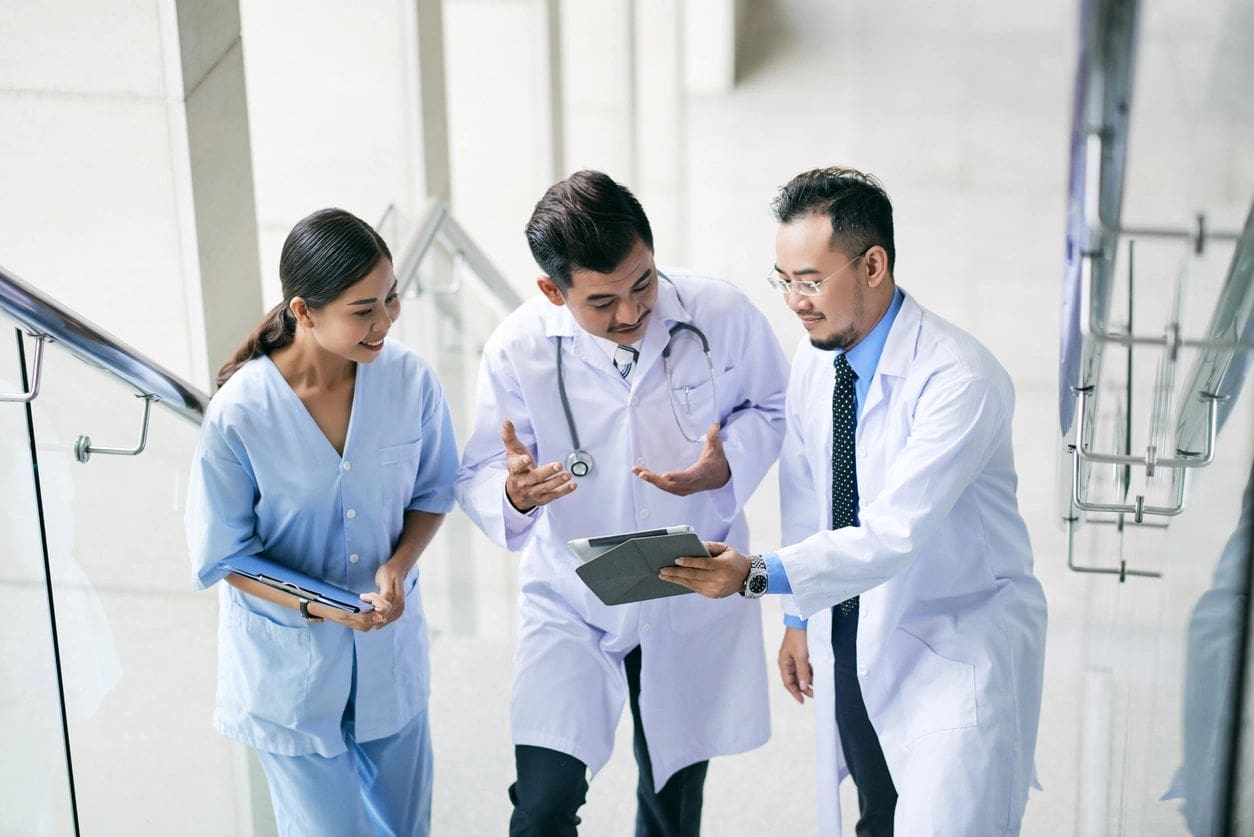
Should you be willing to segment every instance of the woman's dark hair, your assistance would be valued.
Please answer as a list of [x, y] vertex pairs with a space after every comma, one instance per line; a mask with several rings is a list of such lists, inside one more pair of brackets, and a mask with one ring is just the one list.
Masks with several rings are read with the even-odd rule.
[[283, 301], [271, 309], [218, 373], [216, 383], [220, 388], [245, 362], [292, 343], [297, 323], [289, 307], [292, 298], [301, 297], [310, 309], [317, 310], [332, 302], [351, 286], [374, 270], [381, 258], [392, 259], [387, 245], [369, 224], [342, 209], [330, 208], [314, 212], [297, 223], [285, 240], [280, 257], [280, 273]]
[[530, 250], [539, 267], [564, 293], [571, 287], [573, 270], [587, 270], [608, 274], [621, 264], [639, 240], [652, 251], [653, 239], [650, 224], [640, 204], [631, 191], [600, 171], [581, 170], [549, 188], [536, 205], [525, 231]]
[[875, 177], [852, 168], [830, 167], [800, 173], [780, 189], [771, 206], [777, 221], [783, 225], [808, 214], [824, 214], [830, 219], [832, 230], [831, 246], [853, 257], [878, 244], [886, 250], [890, 274], [895, 261], [895, 251], [891, 203], [883, 187]]

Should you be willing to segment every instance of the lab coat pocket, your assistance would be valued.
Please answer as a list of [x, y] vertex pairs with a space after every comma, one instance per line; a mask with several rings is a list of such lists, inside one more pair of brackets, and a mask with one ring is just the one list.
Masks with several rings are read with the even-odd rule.
[[312, 669], [312, 649], [310, 631], [306, 628], [280, 624], [232, 599], [229, 606], [228, 620], [220, 636], [219, 671], [219, 703], [236, 703], [239, 709], [255, 718], [286, 727], [295, 727], [303, 717]]
[[722, 418], [724, 407], [733, 394], [727, 390], [734, 378], [730, 370], [715, 375], [713, 379], [708, 376], [696, 379], [688, 385], [672, 385], [670, 395], [675, 411], [682, 417], [695, 423], [702, 432], [711, 423]]
[[975, 677], [974, 667], [967, 663], [940, 656], [925, 640], [899, 627], [893, 634], [884, 652], [895, 675], [896, 694], [891, 699], [905, 712], [905, 731], [904, 742], [907, 749], [922, 737], [941, 731], [973, 727], [977, 725]]
[[420, 438], [412, 442], [381, 448], [378, 453], [380, 468], [380, 483], [384, 509], [405, 508], [408, 504], [414, 491], [422, 440]]

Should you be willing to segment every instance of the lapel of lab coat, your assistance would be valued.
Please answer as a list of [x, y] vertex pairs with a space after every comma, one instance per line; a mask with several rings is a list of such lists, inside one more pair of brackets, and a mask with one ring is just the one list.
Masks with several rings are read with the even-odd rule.
[[864, 427], [868, 426], [868, 419], [874, 419], [874, 413], [891, 393], [892, 388], [898, 380], [905, 377], [914, 358], [922, 319], [922, 309], [914, 299], [903, 290], [904, 299], [890, 330], [875, 371], [867, 396], [867, 400], [857, 425], [857, 438], [861, 441]]
[[626, 390], [626, 384], [613, 366], [612, 360], [596, 345], [590, 335], [577, 325], [567, 306], [551, 305], [545, 314], [545, 336], [553, 339], [562, 338], [562, 350], [564, 354], [564, 363], [563, 378], [569, 373], [569, 362], [573, 360], [587, 365], [608, 377], [608, 381], [615, 381]]
[[631, 376], [633, 389], [643, 380], [651, 368], [660, 361], [661, 354], [670, 340], [669, 329], [677, 322], [689, 323], [692, 318], [682, 302], [674, 282], [659, 268], [659, 283], [656, 303], [650, 325], [646, 332], [635, 372]]

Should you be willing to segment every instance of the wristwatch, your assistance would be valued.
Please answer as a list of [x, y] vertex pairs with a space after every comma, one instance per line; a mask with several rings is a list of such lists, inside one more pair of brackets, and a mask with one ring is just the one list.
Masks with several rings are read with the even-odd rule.
[[767, 590], [768, 580], [765, 562], [761, 555], [749, 555], [750, 567], [741, 595], [747, 598], [756, 599], [764, 595]]
[[304, 620], [309, 623], [316, 623], [324, 621], [324, 618], [311, 614], [308, 609], [309, 600], [302, 598], [299, 601], [299, 611]]

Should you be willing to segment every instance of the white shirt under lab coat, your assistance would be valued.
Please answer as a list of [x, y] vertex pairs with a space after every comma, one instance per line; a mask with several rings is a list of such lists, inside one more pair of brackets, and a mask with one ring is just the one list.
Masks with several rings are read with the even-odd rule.
[[[621, 658], [638, 644], [642, 650], [640, 707], [657, 789], [688, 764], [762, 745], [770, 734], [758, 603], [738, 597], [715, 601], [691, 594], [614, 607], [603, 605], [574, 573], [579, 561], [566, 545], [570, 539], [690, 523], [700, 537], [749, 547], [742, 506], [776, 458], [782, 437], [786, 361], [763, 315], [731, 284], [665, 269], [654, 312], [629, 381], [624, 381], [591, 335], [579, 328], [568, 310], [537, 296], [511, 314], [487, 342], [480, 371], [475, 428], [464, 453], [455, 489], [463, 509], [498, 545], [521, 551], [521, 623], [512, 702], [513, 743], [554, 749], [580, 759], [595, 773], [608, 761], [627, 690]], [[676, 322], [693, 323], [707, 335], [712, 354], [721, 436], [733, 477], [720, 489], [678, 498], [632, 475], [635, 464], [660, 473], [689, 467], [703, 446], [686, 440], [674, 424], [661, 354]], [[504, 494], [505, 468], [500, 425], [509, 418], [538, 463], [565, 462], [573, 447], [557, 389], [556, 364], [560, 336], [565, 385], [581, 443], [596, 463], [574, 492], [526, 516], [513, 510]], [[710, 372], [698, 341], [683, 331], [674, 341], [671, 355], [674, 396], [689, 435], [700, 438], [717, 413], [710, 399]]]
[[803, 341], [795, 356], [788, 394], [787, 431], [779, 466], [784, 547], [778, 552], [793, 591], [784, 608], [807, 618], [817, 717], [821, 834], [840, 834], [838, 782], [846, 773], [834, 719], [830, 607], [855, 595], [861, 595], [857, 643], [858, 674], [868, 714], [877, 732], [898, 796], [894, 826], [897, 834], [978, 835], [1017, 833], [1033, 774], [1033, 756], [1041, 699], [1046, 613], [1044, 594], [1033, 574], [1029, 537], [1017, 507], [1011, 433], [1014, 396], [1010, 378], [989, 352], [971, 336], [929, 312], [907, 295], [889, 333], [855, 431], [860, 526], [830, 530], [833, 356]]

